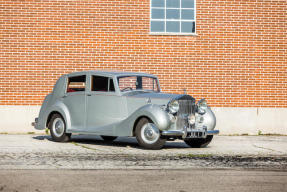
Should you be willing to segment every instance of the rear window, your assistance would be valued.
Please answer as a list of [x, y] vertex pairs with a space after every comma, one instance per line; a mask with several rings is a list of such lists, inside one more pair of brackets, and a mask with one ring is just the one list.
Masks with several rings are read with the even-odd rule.
[[85, 91], [86, 85], [86, 75], [81, 75], [83, 76], [77, 76], [69, 77], [68, 80], [67, 92], [74, 92]]

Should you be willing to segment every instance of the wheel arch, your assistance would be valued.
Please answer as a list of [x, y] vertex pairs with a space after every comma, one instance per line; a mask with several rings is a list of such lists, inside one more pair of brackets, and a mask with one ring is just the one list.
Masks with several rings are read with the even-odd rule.
[[135, 133], [136, 127], [139, 121], [143, 118], [145, 118], [152, 122], [154, 121], [150, 120], [152, 119], [145, 115], [141, 115], [143, 116], [139, 116], [135, 121], [133, 127], [133, 133], [132, 131], [133, 136], [137, 136], [136, 135]]
[[170, 124], [170, 119], [167, 113], [167, 112], [160, 108], [160, 106], [153, 104], [148, 104], [146, 105], [141, 107], [131, 114], [130, 114], [128, 118], [125, 119], [119, 123], [115, 125], [115, 135], [120, 136], [135, 136], [134, 131], [136, 126], [140, 119], [144, 117], [152, 121], [160, 130], [164, 130], [168, 128]]
[[54, 114], [58, 114], [62, 117], [64, 121], [66, 121], [62, 114], [58, 111], [51, 111], [48, 116], [47, 119], [46, 123], [46, 127], [49, 128], [48, 125], [51, 119]]
[[69, 131], [71, 127], [71, 119], [69, 111], [67, 107], [64, 103], [60, 102], [57, 102], [47, 110], [45, 114], [44, 119], [45, 119], [43, 123], [47, 126], [46, 127], [48, 126], [50, 120], [54, 113], [55, 114], [60, 114], [63, 119], [64, 119], [66, 127], [66, 130]]
[[146, 118], [155, 124], [160, 130], [164, 130], [169, 127], [170, 123], [170, 119], [166, 111], [162, 110], [158, 105], [146, 105], [138, 110], [137, 113], [138, 114], [135, 119], [137, 119], [134, 121], [132, 135], [135, 136], [135, 129], [138, 123], [142, 118]]

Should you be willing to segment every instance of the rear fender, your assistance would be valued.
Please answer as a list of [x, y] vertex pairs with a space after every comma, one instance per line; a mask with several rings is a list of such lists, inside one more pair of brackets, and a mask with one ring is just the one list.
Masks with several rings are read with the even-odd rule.
[[42, 127], [40, 128], [44, 129], [48, 126], [46, 126], [48, 123], [49, 117], [51, 113], [58, 113], [64, 118], [66, 126], [66, 130], [68, 133], [71, 128], [71, 117], [68, 109], [64, 103], [60, 101], [57, 101], [56, 103], [48, 108], [47, 109], [43, 115], [42, 120]]

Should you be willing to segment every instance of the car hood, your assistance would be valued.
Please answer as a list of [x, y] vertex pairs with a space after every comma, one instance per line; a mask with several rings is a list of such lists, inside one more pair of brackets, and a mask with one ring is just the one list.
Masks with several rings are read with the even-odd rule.
[[149, 102], [153, 104], [166, 104], [171, 100], [182, 96], [184, 95], [178, 94], [170, 94], [166, 93], [148, 92], [131, 92], [125, 95], [132, 100], [136, 99], [137, 100], [144, 100], [145, 102]]
[[181, 99], [185, 98], [189, 99], [193, 99], [191, 96], [183, 94], [173, 94], [163, 93], [151, 92], [133, 91], [134, 92], [129, 92], [124, 94], [123, 96], [126, 96], [127, 100], [127, 107], [129, 114], [133, 113], [134, 111], [143, 106], [147, 104], [166, 105], [168, 104], [170, 100], [177, 99]]

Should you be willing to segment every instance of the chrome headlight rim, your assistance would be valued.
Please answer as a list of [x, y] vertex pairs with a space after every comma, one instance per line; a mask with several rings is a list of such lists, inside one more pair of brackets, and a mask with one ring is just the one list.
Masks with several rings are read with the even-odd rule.
[[178, 112], [179, 110], [179, 102], [176, 100], [172, 100], [174, 101], [169, 102], [168, 107], [168, 111], [172, 114], [174, 114]]

